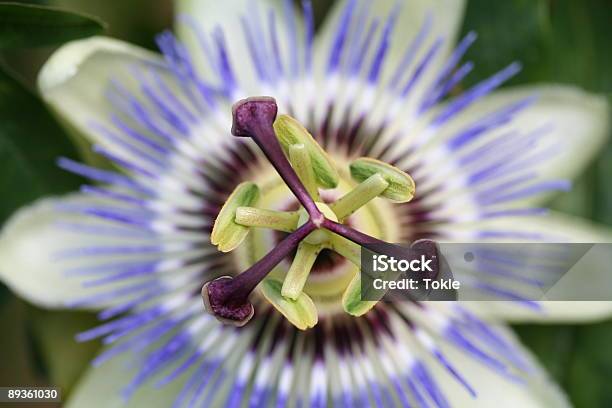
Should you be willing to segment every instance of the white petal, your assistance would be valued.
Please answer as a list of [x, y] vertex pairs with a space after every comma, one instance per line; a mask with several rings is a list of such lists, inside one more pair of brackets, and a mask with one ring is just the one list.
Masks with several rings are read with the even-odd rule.
[[91, 141], [99, 141], [99, 137], [92, 129], [92, 122], [105, 123], [109, 120], [112, 105], [105, 96], [112, 78], [118, 80], [127, 87], [136, 82], [130, 69], [141, 65], [155, 66], [161, 64], [160, 56], [143, 49], [114, 39], [102, 37], [93, 37], [88, 39], [71, 42], [63, 46], [52, 55], [40, 71], [38, 78], [38, 86], [43, 98], [62, 119]]
[[[470, 211], [455, 204], [460, 198], [472, 196], [477, 189], [484, 191], [491, 186], [521, 175], [535, 173], [538, 177], [532, 177], [529, 184], [536, 184], [540, 181], [570, 179], [579, 174], [601, 149], [609, 136], [610, 122], [608, 102], [603, 97], [588, 93], [576, 87], [557, 85], [539, 85], [503, 89], [479, 100], [440, 128], [427, 157], [422, 156], [424, 165], [423, 173], [429, 177], [432, 184], [441, 183], [452, 197], [453, 205], [465, 214]], [[476, 160], [469, 166], [454, 166], [454, 161], [450, 160], [447, 165], [442, 165], [434, 158], [445, 157], [457, 158], [464, 157], [495, 137], [503, 135], [511, 149], [520, 144], [520, 138], [534, 134], [539, 136], [534, 145], [526, 147], [524, 153], [510, 167], [517, 167], [495, 177], [490, 181], [471, 183], [467, 181], [468, 170], [478, 166]], [[488, 132], [474, 141], [456, 150], [450, 149], [446, 142], [486, 115], [530, 97], [536, 97], [535, 102], [515, 115], [508, 123]], [[551, 194], [541, 194], [502, 202], [501, 207], [537, 204]], [[482, 165], [494, 163], [505, 150], [501, 149], [488, 151], [479, 158]], [[523, 158], [539, 157], [518, 168], [517, 163]], [[462, 175], [466, 179], [461, 182]]]
[[505, 89], [495, 93], [479, 103], [475, 110], [490, 109], [533, 95], [537, 98], [535, 105], [526, 109], [524, 113], [516, 117], [513, 127], [520, 131], [527, 132], [547, 123], [552, 124], [552, 131], [548, 133], [549, 145], [557, 146], [560, 150], [560, 154], [554, 156], [552, 160], [544, 162], [540, 170], [541, 178], [560, 177], [574, 178], [588, 164], [601, 149], [609, 136], [610, 124], [609, 105], [604, 97], [586, 92], [576, 87], [557, 85], [538, 85]]
[[569, 402], [559, 387], [549, 377], [542, 367], [537, 363], [528, 350], [523, 347], [513, 334], [509, 330], [505, 330], [508, 338], [521, 353], [524, 357], [528, 358], [533, 365], [535, 370], [527, 379], [525, 384], [514, 383], [494, 372], [463, 352], [450, 347], [446, 348], [445, 353], [461, 374], [473, 387], [477, 394], [476, 399], [469, 395], [462, 386], [450, 378], [439, 365], [431, 364], [437, 374], [438, 382], [443, 385], [444, 392], [452, 406], [463, 407], [494, 407], [498, 408], [533, 407], [570, 407]]
[[[221, 2], [210, 0], [177, 0], [175, 4], [177, 19], [177, 36], [190, 47], [192, 52], [201, 52], [202, 50], [194, 35], [193, 28], [189, 26], [193, 22], [197, 23], [205, 33], [209, 33], [218, 27], [222, 28], [229, 49], [236, 51], [232, 53], [241, 59], [248, 56], [247, 46], [241, 25], [241, 17], [252, 18], [251, 12], [254, 4], [249, 0], [232, 0]], [[279, 13], [282, 9], [283, 0], [259, 0], [257, 6], [262, 18], [267, 19], [268, 10], [272, 9]]]
[[[577, 299], [568, 301], [545, 301], [541, 303], [544, 310], [537, 312], [513, 302], [465, 302], [474, 312], [486, 318], [514, 321], [572, 322], [601, 320], [612, 316], [612, 301], [585, 301], [597, 291], [597, 299], [605, 299], [606, 293], [612, 293], [612, 272], [609, 267], [612, 262], [612, 255], [607, 244], [595, 253], [588, 254], [573, 268], [549, 291], [557, 298]], [[582, 220], [561, 214], [553, 214], [545, 217], [517, 217], [496, 219], [481, 223], [474, 227], [480, 230], [511, 231], [545, 233], [551, 236], [551, 242], [612, 243], [612, 230]], [[553, 237], [559, 238], [556, 242]]]
[[[538, 234], [538, 238], [531, 241], [536, 242], [541, 242], [546, 239], [550, 242], [601, 243], [612, 243], [612, 229], [599, 225], [587, 220], [560, 213], [551, 212], [543, 216], [512, 216], [493, 218], [477, 222], [461, 224], [448, 225], [449, 233], [455, 233], [452, 237], [464, 239], [468, 242], [477, 238], [477, 233], [484, 231], [497, 231]], [[529, 240], [524, 238], [519, 241], [514, 236], [505, 242], [528, 242]], [[502, 242], [500, 238], [495, 238], [495, 242]]]
[[542, 313], [536, 313], [532, 310], [512, 302], [467, 302], [466, 307], [468, 307], [477, 314], [486, 319], [497, 320], [502, 320], [521, 323], [530, 322], [561, 323], [586, 322], [595, 322], [607, 319], [612, 315], [612, 302], [604, 301], [547, 301], [541, 303], [543, 308]]
[[66, 404], [66, 408], [79, 408], [83, 407], [94, 408], [122, 408], [127, 406], [137, 408], [169, 408], [183, 386], [183, 381], [177, 380], [161, 388], [156, 388], [149, 383], [141, 386], [128, 401], [122, 397], [121, 392], [133, 379], [136, 372], [132, 363], [134, 358], [133, 353], [126, 353], [111, 359], [98, 367], [90, 367], [77, 384]]
[[[380, 17], [383, 23], [390, 17], [395, 5], [399, 4], [401, 8], [392, 35], [389, 49], [386, 56], [385, 70], [382, 77], [389, 76], [397, 67], [412, 41], [417, 35], [425, 21], [430, 17], [432, 25], [428, 36], [418, 56], [424, 55], [428, 47], [438, 38], [442, 38], [444, 42], [441, 51], [428, 67], [420, 83], [424, 85], [428, 83], [428, 79], [437, 73], [437, 68], [441, 67], [450, 50], [454, 47], [464, 14], [466, 2], [462, 0], [407, 0], [398, 2], [397, 0], [374, 0], [366, 2], [359, 2], [358, 7], [368, 4], [371, 18]], [[325, 22], [321, 29], [317, 34], [315, 56], [318, 66], [324, 66], [327, 62], [335, 34], [338, 27], [338, 20], [349, 0], [336, 1]], [[358, 27], [357, 29], [361, 35], [368, 27]], [[357, 41], [356, 37], [347, 41]]]
[[[29, 301], [42, 307], [55, 308], [65, 307], [67, 303], [77, 300], [85, 299], [99, 289], [86, 289], [81, 285], [83, 281], [79, 277], [66, 275], [66, 269], [83, 266], [84, 261], [80, 259], [58, 259], [58, 253], [63, 249], [108, 243], [119, 244], [125, 240], [109, 237], [103, 238], [95, 235], [70, 232], [59, 227], [58, 223], [83, 221], [84, 216], [71, 215], [57, 210], [57, 205], [83, 203], [92, 199], [76, 194], [60, 198], [49, 198], [40, 200], [16, 212], [5, 224], [0, 234], [0, 279], [15, 292]], [[88, 218], [87, 223], [92, 226], [100, 224]], [[107, 263], [110, 259], [104, 258]], [[89, 259], [91, 263], [96, 261]]]
[[[252, 86], [254, 81], [257, 82], [251, 60], [241, 18], [246, 18], [250, 21], [257, 18], [263, 28], [267, 33], [268, 11], [275, 10], [276, 16], [277, 32], [282, 33], [284, 17], [282, 13], [283, 0], [260, 0], [256, 2], [249, 0], [231, 0], [227, 1], [203, 0], [177, 0], [175, 3], [177, 19], [175, 26], [177, 35], [186, 46], [202, 74], [209, 75], [213, 72], [213, 67], [204, 52], [199, 34], [208, 35], [218, 28], [222, 29], [230, 56], [230, 62], [242, 85], [248, 88]], [[267, 35], [263, 38], [257, 38], [256, 41], [268, 41], [269, 37]], [[284, 43], [285, 35], [279, 35], [279, 43]], [[206, 39], [210, 46], [212, 42], [208, 36]], [[198, 26], [195, 28], [201, 32], [194, 31], [194, 23]], [[254, 12], [258, 13], [255, 17]]]

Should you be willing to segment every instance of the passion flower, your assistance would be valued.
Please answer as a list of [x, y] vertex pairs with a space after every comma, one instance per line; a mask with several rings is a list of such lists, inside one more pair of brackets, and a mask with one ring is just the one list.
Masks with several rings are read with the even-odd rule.
[[[0, 241], [0, 271], [5, 282], [28, 299], [49, 306], [100, 308], [101, 325], [78, 335], [81, 342], [100, 337], [107, 346], [71, 401], [73, 406], [92, 406], [97, 390], [104, 390], [104, 402], [117, 403], [109, 389], [128, 399], [129, 406], [439, 406], [563, 406], [565, 398], [503, 325], [483, 319], [520, 314], [534, 318], [602, 315], [610, 309], [608, 304], [530, 304], [430, 302], [367, 303], [360, 299], [357, 269], [360, 245], [381, 241], [410, 243], [423, 239], [443, 241], [609, 241], [609, 234], [548, 213], [537, 204], [548, 192], [570, 189], [569, 178], [582, 168], [607, 135], [607, 106], [603, 99], [572, 88], [549, 85], [492, 92], [521, 69], [517, 62], [460, 93], [457, 86], [473, 67], [462, 59], [475, 37], [472, 32], [452, 48], [463, 7], [462, 1], [341, 1], [315, 39], [312, 9], [307, 1], [296, 11], [291, 1], [179, 1], [179, 39], [167, 31], [157, 38], [162, 57], [111, 39], [97, 38], [67, 44], [53, 55], [40, 74], [39, 85], [44, 98], [63, 120], [95, 144], [95, 152], [114, 165], [103, 169], [61, 158], [60, 166], [96, 182], [63, 199], [47, 199], [17, 213], [4, 227]], [[234, 102], [262, 94], [276, 99], [262, 117], [231, 109]], [[203, 310], [202, 294], [215, 318]], [[217, 318], [228, 320], [242, 327], [220, 323]]]

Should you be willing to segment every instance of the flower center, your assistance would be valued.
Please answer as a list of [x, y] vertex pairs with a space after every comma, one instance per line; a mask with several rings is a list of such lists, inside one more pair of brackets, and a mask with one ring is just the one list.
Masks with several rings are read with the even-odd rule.
[[[314, 327], [321, 316], [340, 311], [359, 316], [371, 309], [377, 302], [361, 300], [361, 286], [359, 273], [361, 246], [384, 243], [379, 238], [387, 238], [380, 214], [390, 210], [369, 203], [378, 197], [397, 203], [411, 201], [416, 187], [411, 177], [395, 167], [371, 158], [360, 158], [349, 163], [335, 163], [300, 123], [286, 115], [276, 116], [276, 102], [270, 98], [251, 98], [234, 104], [232, 134], [252, 138], [281, 178], [265, 178], [267, 183], [244, 182], [237, 186], [218, 214], [211, 236], [211, 242], [222, 252], [237, 250], [247, 262], [247, 270], [235, 277], [224, 277], [205, 283], [202, 293], [206, 309], [222, 321], [238, 325], [246, 324], [254, 314], [254, 308], [248, 298], [257, 286], [261, 295], [299, 329]], [[312, 274], [315, 263], [324, 251], [331, 251], [348, 260], [329, 274]], [[289, 191], [299, 203], [297, 210], [290, 199]], [[282, 261], [292, 255], [289, 267], [283, 267]], [[273, 238], [280, 232], [286, 234], [280, 241]]]

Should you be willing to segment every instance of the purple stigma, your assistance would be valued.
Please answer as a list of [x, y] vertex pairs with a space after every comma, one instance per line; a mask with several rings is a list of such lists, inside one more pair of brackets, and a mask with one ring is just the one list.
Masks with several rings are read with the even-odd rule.
[[246, 324], [254, 314], [254, 309], [248, 298], [250, 294], [255, 288], [281, 260], [291, 253], [306, 236], [316, 229], [315, 225], [309, 221], [283, 239], [280, 243], [261, 259], [245, 271], [234, 278], [227, 276], [218, 278], [205, 284], [202, 289], [202, 295], [206, 309], [221, 321], [239, 326]]
[[233, 115], [232, 135], [240, 137], [249, 137], [253, 139], [263, 152], [283, 180], [306, 210], [314, 224], [319, 227], [323, 221], [324, 217], [307, 191], [286, 157], [274, 132], [273, 125], [277, 112], [277, 105], [275, 99], [270, 97], [252, 97], [241, 100], [234, 104], [232, 111]]

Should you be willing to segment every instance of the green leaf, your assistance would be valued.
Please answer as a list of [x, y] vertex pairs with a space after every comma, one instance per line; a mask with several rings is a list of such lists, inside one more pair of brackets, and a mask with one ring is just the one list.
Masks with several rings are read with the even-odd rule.
[[0, 337], [0, 360], [2, 363], [0, 366], [0, 383], [4, 384], [27, 385], [33, 386], [41, 383], [40, 373], [34, 361], [33, 354], [29, 342], [29, 334], [27, 328], [26, 314], [27, 316], [26, 304], [13, 295], [9, 293], [4, 301], [0, 306], [0, 320], [6, 329]]
[[83, 373], [89, 366], [91, 361], [100, 349], [101, 341], [79, 342], [75, 339], [76, 334], [96, 326], [99, 322], [93, 313], [69, 311], [50, 311], [37, 308], [33, 306], [28, 307], [30, 335], [51, 383], [62, 389], [63, 397], [67, 396], [72, 387]]
[[[612, 208], [612, 189], [610, 186], [610, 174], [612, 174], [612, 143], [609, 143], [601, 158], [595, 165], [595, 175], [592, 181], [595, 185], [594, 190], [595, 195], [594, 204], [594, 217], [597, 221], [612, 225], [612, 211], [609, 210]], [[609, 101], [612, 105], [612, 100]]]
[[553, 325], [545, 326], [521, 325], [514, 327], [523, 343], [531, 349], [548, 371], [568, 394], [572, 402], [577, 408], [585, 407], [607, 407], [612, 406], [612, 393], [609, 386], [609, 379], [612, 375], [612, 355], [609, 351], [609, 346], [612, 342], [612, 321], [588, 325]]
[[[509, 0], [505, 1], [469, 0], [463, 31], [475, 30], [480, 37], [464, 58], [475, 62], [475, 69], [463, 85], [470, 86], [515, 60], [522, 61], [524, 68], [509, 84], [547, 82], [556, 82], [577, 85], [595, 93], [612, 95], [612, 54], [608, 51], [612, 38], [612, 8], [607, 0]], [[612, 321], [591, 325], [522, 325], [515, 328], [522, 340], [533, 352], [566, 392], [576, 407], [597, 407], [612, 406], [612, 389], [609, 385], [609, 379], [612, 374], [612, 354], [608, 351], [612, 340]], [[596, 163], [576, 182], [571, 192], [558, 196], [552, 204], [556, 208], [612, 225], [610, 176], [612, 169], [612, 145], [608, 145]]]
[[566, 388], [576, 407], [612, 407], [612, 394], [609, 381], [612, 376], [612, 355], [609, 348], [612, 343], [612, 322], [580, 327], [577, 331], [575, 339], [575, 350], [572, 356], [565, 384]]
[[463, 35], [472, 30], [478, 34], [478, 39], [467, 52], [465, 60], [473, 60], [475, 64], [473, 72], [464, 82], [465, 86], [470, 86], [486, 78], [515, 60], [523, 63], [523, 71], [508, 83], [523, 83], [534, 78], [545, 78], [548, 68], [549, 62], [546, 58], [547, 46], [550, 36], [550, 19], [547, 0], [513, 0], [501, 1], [479, 0], [469, 0], [463, 27]]
[[548, 373], [561, 385], [565, 378], [574, 348], [574, 339], [577, 328], [572, 325], [539, 325], [526, 324], [514, 326], [515, 331], [521, 339], [522, 343], [535, 353], [539, 360], [546, 368]]
[[38, 97], [31, 93], [21, 84], [0, 68], [0, 161], [2, 168], [0, 175], [0, 189], [2, 196], [0, 203], [0, 225], [17, 208], [43, 195], [66, 192], [78, 188], [81, 179], [56, 167], [56, 157], [61, 156], [78, 157], [75, 149]]
[[56, 45], [67, 41], [95, 35], [103, 32], [105, 27], [104, 23], [92, 17], [51, 7], [26, 4], [10, 3], [0, 3], [0, 49], [4, 50], [16, 48]]

